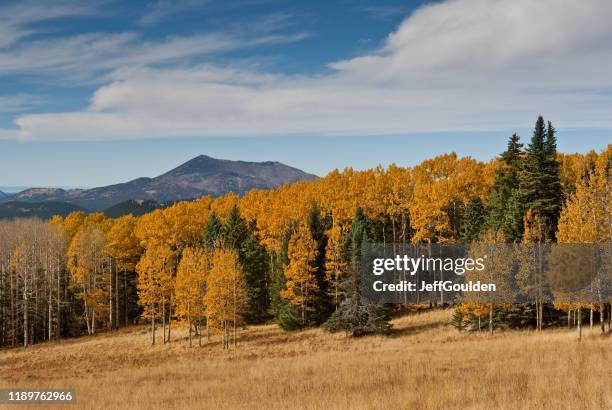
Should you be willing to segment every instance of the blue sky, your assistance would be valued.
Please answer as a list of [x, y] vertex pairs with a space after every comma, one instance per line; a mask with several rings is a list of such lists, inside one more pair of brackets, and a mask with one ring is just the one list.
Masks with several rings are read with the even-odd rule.
[[338, 0], [328, 1], [238, 0], [81, 1], [0, 1], [0, 186], [97, 186], [161, 173], [198, 154], [245, 160], [278, 160], [320, 175], [336, 167], [362, 168], [393, 162], [410, 165], [432, 155], [452, 150], [486, 160], [504, 148], [506, 137], [516, 131], [528, 138], [529, 128], [540, 112], [557, 125], [562, 151], [600, 149], [612, 141], [612, 27], [612, 4], [605, 0], [556, 0], [499, 2], [495, 0], [411, 1]]

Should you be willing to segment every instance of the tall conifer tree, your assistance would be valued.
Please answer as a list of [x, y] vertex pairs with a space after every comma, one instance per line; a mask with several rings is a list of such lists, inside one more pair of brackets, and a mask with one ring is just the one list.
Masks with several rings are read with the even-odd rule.
[[555, 130], [550, 122], [547, 127], [541, 115], [536, 122], [533, 136], [531, 142], [527, 148], [521, 180], [522, 202], [526, 209], [531, 209], [532, 213], [538, 216], [541, 223], [539, 236], [545, 241], [554, 241], [554, 233], [558, 220], [562, 200], [561, 193], [559, 170], [559, 165], [557, 161]]
[[495, 231], [502, 231], [506, 239], [511, 242], [519, 240], [522, 234], [523, 218], [524, 212], [520, 198], [522, 197], [519, 185], [519, 177], [522, 164], [522, 145], [519, 136], [514, 134], [509, 138], [507, 150], [500, 155], [500, 163], [497, 169], [491, 195], [489, 213], [487, 219], [487, 225]]

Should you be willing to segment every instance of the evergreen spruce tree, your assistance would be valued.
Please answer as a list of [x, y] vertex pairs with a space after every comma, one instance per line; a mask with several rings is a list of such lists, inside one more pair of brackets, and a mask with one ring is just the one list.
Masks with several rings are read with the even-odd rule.
[[204, 235], [204, 244], [207, 249], [211, 250], [217, 245], [219, 240], [221, 239], [223, 227], [221, 222], [215, 213], [213, 212], [205, 228]]
[[223, 238], [224, 246], [234, 249], [238, 251], [249, 234], [249, 231], [247, 223], [240, 215], [237, 207], [233, 206], [226, 220], [221, 229], [223, 233]]
[[527, 146], [521, 181], [522, 201], [526, 209], [531, 209], [534, 215], [538, 216], [542, 222], [540, 237], [545, 241], [553, 241], [562, 202], [559, 166], [557, 159], [555, 130], [550, 122], [547, 129], [543, 118], [540, 116], [537, 121], [531, 143]]
[[516, 199], [521, 197], [519, 180], [520, 172], [522, 165], [522, 145], [519, 136], [513, 133], [508, 142], [507, 150], [500, 155], [500, 164], [497, 169], [492, 189], [488, 216], [487, 219], [487, 226], [494, 231], [502, 231], [509, 242], [520, 240], [522, 233], [523, 212], [521, 200], [516, 201]]
[[329, 283], [326, 279], [325, 270], [326, 252], [328, 239], [325, 233], [326, 229], [325, 223], [320, 214], [320, 208], [314, 201], [311, 205], [307, 218], [307, 222], [310, 233], [312, 237], [317, 243], [318, 253], [317, 257], [313, 262], [313, 268], [316, 269], [315, 274], [317, 281], [318, 293], [317, 291], [315, 306], [315, 311], [311, 316], [316, 324], [320, 324], [326, 321], [333, 310], [333, 304], [331, 299], [328, 294]]
[[338, 308], [322, 327], [331, 332], [344, 331], [351, 336], [356, 337], [374, 333], [387, 333], [391, 326], [387, 310], [383, 305], [365, 304], [361, 296], [361, 274], [360, 270], [362, 246], [369, 241], [368, 222], [361, 208], [358, 208], [349, 233], [347, 242], [349, 259], [349, 271], [343, 285], [346, 296]]
[[557, 158], [556, 131], [551, 122], [549, 120], [547, 129], [545, 145], [546, 156], [545, 163], [545, 193], [547, 200], [545, 204], [544, 214], [547, 216], [549, 225], [548, 228], [548, 234], [551, 240], [555, 240], [558, 222], [563, 200], [560, 171], [560, 164]]
[[463, 220], [460, 238], [466, 242], [471, 242], [475, 240], [479, 237], [483, 230], [485, 222], [485, 207], [480, 197], [473, 197], [467, 206]]
[[511, 190], [504, 214], [502, 215], [501, 224], [501, 229], [507, 242], [517, 242], [522, 239], [524, 230], [524, 221], [525, 207], [523, 202], [523, 194], [519, 187]]

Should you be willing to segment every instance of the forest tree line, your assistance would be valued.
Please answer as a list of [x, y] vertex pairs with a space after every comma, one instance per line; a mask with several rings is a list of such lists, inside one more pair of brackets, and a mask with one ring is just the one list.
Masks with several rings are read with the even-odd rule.
[[[507, 150], [489, 163], [449, 153], [411, 167], [389, 166], [360, 171], [347, 168], [314, 181], [289, 184], [274, 190], [252, 190], [242, 197], [234, 195], [180, 202], [138, 217], [128, 216], [112, 219], [98, 213], [88, 215], [78, 212], [46, 221], [31, 219], [0, 222], [0, 346], [17, 346], [110, 330], [144, 321], [150, 326], [151, 343], [156, 343], [157, 327], [161, 327], [163, 343], [172, 339], [172, 325], [180, 321], [188, 324], [190, 343], [217, 336], [225, 348], [236, 341], [236, 333], [245, 325], [273, 320], [286, 330], [315, 326], [357, 335], [389, 330], [389, 308], [363, 304], [359, 294], [359, 254], [364, 241], [395, 244], [412, 243], [504, 242], [513, 243], [610, 243], [612, 239], [611, 183], [612, 145], [603, 151], [566, 155], [557, 152], [555, 128], [539, 117], [529, 143], [524, 146], [515, 134], [509, 139]], [[540, 328], [563, 312], [574, 312], [584, 306], [536, 303], [519, 307], [495, 307], [496, 322], [510, 321]], [[461, 328], [480, 328], [484, 309], [477, 304], [457, 305], [455, 318]], [[599, 312], [602, 324], [610, 303], [587, 306], [591, 312]]]

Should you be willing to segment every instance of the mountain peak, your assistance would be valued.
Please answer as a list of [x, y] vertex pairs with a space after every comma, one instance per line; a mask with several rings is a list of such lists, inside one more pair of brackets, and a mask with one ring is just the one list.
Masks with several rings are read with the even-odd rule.
[[200, 155], [157, 177], [152, 178], [142, 177], [123, 183], [102, 187], [83, 190], [66, 190], [50, 188], [42, 188], [30, 189], [0, 200], [5, 201], [9, 200], [31, 202], [63, 201], [94, 211], [102, 210], [123, 202], [133, 200], [151, 200], [160, 203], [166, 203], [179, 200], [190, 200], [206, 195], [216, 197], [232, 192], [242, 195], [252, 189], [272, 189], [284, 184], [305, 180], [311, 180], [318, 177], [276, 161], [254, 162], [218, 159], [205, 155]]

